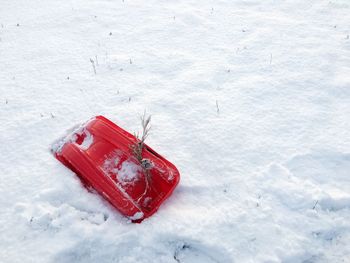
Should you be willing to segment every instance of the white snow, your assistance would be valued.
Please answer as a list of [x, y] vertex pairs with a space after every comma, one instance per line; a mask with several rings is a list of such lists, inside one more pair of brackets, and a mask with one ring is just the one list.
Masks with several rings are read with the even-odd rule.
[[78, 139], [78, 135], [84, 135], [83, 140], [81, 144], [77, 144], [78, 147], [83, 150], [88, 150], [91, 145], [92, 145], [93, 141], [93, 136], [85, 127], [90, 121], [94, 119], [95, 118], [90, 118], [92, 119], [82, 124], [76, 125], [72, 128], [67, 131], [66, 132], [62, 137], [54, 141], [51, 146], [51, 151], [54, 153], [60, 152], [65, 144], [69, 142], [71, 143], [75, 143]]
[[82, 142], [79, 147], [83, 150], [88, 150], [92, 144], [93, 142], [93, 136], [88, 130], [84, 130], [84, 134], [85, 136]]
[[116, 172], [117, 174], [118, 180], [121, 184], [132, 183], [139, 178], [140, 173], [142, 172], [142, 168], [137, 164], [135, 162], [129, 161], [124, 161], [121, 166]]
[[137, 212], [131, 217], [128, 218], [131, 220], [136, 220], [140, 219], [144, 217], [144, 214], [141, 212]]
[[130, 159], [125, 160], [121, 162], [121, 155], [124, 153], [119, 150], [118, 150], [111, 152], [107, 157], [103, 163], [101, 168], [108, 177], [111, 173], [117, 177], [118, 181], [121, 185], [132, 184], [140, 178], [140, 174], [142, 173], [142, 169], [141, 166], [134, 161]]
[[102, 165], [102, 170], [107, 174], [114, 171], [119, 164], [121, 159], [122, 151], [118, 150], [114, 150], [116, 151], [113, 151], [107, 156]]
[[[350, 2], [346, 0], [279, 0], [159, 1], [122, 0], [114, 1], [80, 0], [72, 1], [44, 0], [3, 0], [0, 6], [0, 172], [0, 262], [101, 262], [132, 262], [197, 263], [214, 262], [303, 263], [350, 262]], [[152, 217], [139, 224], [134, 224], [114, 210], [102, 197], [84, 188], [77, 177], [53, 157], [49, 150], [50, 145], [71, 127], [98, 115], [103, 115], [132, 133], [140, 130], [139, 117], [145, 110], [152, 115], [152, 129], [147, 144], [176, 165], [181, 174], [180, 184], [173, 194]], [[82, 147], [88, 147], [93, 138], [87, 136]]]

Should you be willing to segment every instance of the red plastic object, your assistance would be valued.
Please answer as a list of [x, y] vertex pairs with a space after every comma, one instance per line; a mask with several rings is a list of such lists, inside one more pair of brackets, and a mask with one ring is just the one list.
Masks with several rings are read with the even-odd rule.
[[142, 155], [153, 163], [152, 167], [148, 178], [137, 160], [133, 155], [130, 147], [138, 141], [135, 137], [109, 120], [102, 116], [97, 116], [76, 129], [63, 139], [53, 145], [53, 151], [56, 158], [77, 174], [86, 186], [94, 188], [99, 193], [124, 215], [128, 217], [134, 222], [139, 222], [155, 213], [164, 200], [169, 197], [179, 182], [180, 176], [176, 167], [148, 146], [145, 145]]

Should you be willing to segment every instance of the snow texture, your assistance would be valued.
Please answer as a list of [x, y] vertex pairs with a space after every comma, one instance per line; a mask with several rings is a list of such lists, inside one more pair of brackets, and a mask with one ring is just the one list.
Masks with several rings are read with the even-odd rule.
[[132, 184], [136, 181], [140, 179], [140, 174], [142, 173], [142, 169], [141, 166], [134, 161], [130, 159], [125, 160], [121, 162], [121, 156], [123, 153], [119, 150], [117, 150], [108, 155], [101, 168], [107, 176], [117, 177], [118, 181], [121, 185]]
[[78, 125], [75, 126], [66, 132], [66, 134], [61, 138], [55, 141], [54, 142], [51, 146], [51, 151], [54, 153], [60, 153], [64, 145], [69, 142], [70, 143], [76, 143], [78, 139], [78, 136], [84, 136], [82, 141], [81, 143], [76, 145], [82, 150], [88, 150], [91, 145], [92, 145], [93, 141], [93, 135], [87, 130], [86, 130], [84, 126], [88, 124], [87, 123], [91, 121], [90, 119], [88, 122]]
[[129, 161], [124, 161], [121, 166], [121, 168], [117, 171], [118, 181], [122, 183], [122, 184], [127, 183], [134, 182], [137, 178], [138, 180], [138, 175], [142, 172], [142, 168], [137, 164], [135, 162]]
[[85, 130], [83, 132], [85, 136], [80, 146], [81, 149], [84, 150], [88, 150], [91, 145], [92, 145], [93, 141], [93, 136], [89, 131]]
[[[234, 0], [202, 1], [78, 0], [74, 1], [42, 0], [2, 0], [0, 7], [0, 172], [0, 262], [10, 263], [25, 262], [97, 262], [228, 263], [256, 262], [260, 263], [350, 263], [350, 2], [346, 0]], [[48, 147], [68, 129], [97, 115], [103, 115], [132, 133], [140, 130], [139, 117], [145, 110], [152, 115], [152, 129], [147, 144], [176, 165], [181, 174], [180, 184], [173, 194], [153, 216], [136, 225], [119, 214], [100, 196], [84, 188], [76, 176], [53, 157]], [[87, 136], [82, 147], [87, 148], [93, 138]]]

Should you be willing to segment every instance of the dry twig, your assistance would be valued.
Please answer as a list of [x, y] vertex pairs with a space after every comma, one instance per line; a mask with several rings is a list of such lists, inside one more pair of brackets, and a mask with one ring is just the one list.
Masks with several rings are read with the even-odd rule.
[[146, 138], [148, 137], [150, 129], [151, 129], [150, 120], [151, 122], [151, 116], [146, 117], [146, 111], [141, 118], [142, 131], [142, 135], [141, 138], [137, 135], [135, 135], [136, 139], [137, 139], [136, 143], [131, 146], [132, 152], [135, 157], [139, 162], [145, 174], [146, 184], [146, 192], [147, 190], [151, 184], [151, 177], [150, 170], [153, 166], [152, 162], [148, 159], [144, 158], [143, 157], [142, 153], [144, 148]]
[[96, 70], [95, 61], [94, 60], [90, 58], [90, 61], [92, 65], [94, 72], [95, 76], [97, 74]]

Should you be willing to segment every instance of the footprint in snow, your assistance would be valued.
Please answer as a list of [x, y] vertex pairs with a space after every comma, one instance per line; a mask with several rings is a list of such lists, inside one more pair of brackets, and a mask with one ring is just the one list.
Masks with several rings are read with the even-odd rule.
[[142, 233], [140, 236], [140, 229], [135, 229], [131, 228], [121, 236], [119, 235], [110, 236], [105, 234], [95, 235], [89, 238], [82, 238], [72, 246], [65, 249], [56, 254], [53, 261], [54, 263], [65, 262], [71, 262], [92, 263], [96, 262], [103, 263], [115, 262], [126, 263], [147, 263], [151, 262], [186, 263], [235, 263], [224, 249], [202, 244], [198, 241], [186, 239], [186, 241], [178, 241], [183, 238], [174, 237], [168, 234], [162, 236], [155, 233], [144, 232], [149, 236], [143, 239]]
[[309, 180], [316, 186], [323, 190], [317, 199], [319, 207], [324, 210], [333, 211], [350, 208], [350, 194], [348, 190], [350, 187], [350, 153], [333, 152], [325, 151], [318, 151], [307, 154], [294, 156], [291, 160], [287, 162], [286, 166], [295, 177], [305, 180]]
[[292, 210], [299, 210], [320, 209], [330, 211], [336, 211], [350, 208], [350, 194], [348, 190], [350, 187], [350, 179], [349, 175], [350, 167], [350, 154], [346, 153], [330, 152], [319, 151], [306, 154], [296, 155], [284, 164], [272, 163], [263, 175], [264, 179], [261, 188], [265, 194], [267, 196]]
[[77, 198], [67, 197], [66, 192], [61, 189], [46, 189], [33, 198], [32, 202], [21, 203], [17, 203], [14, 208], [21, 221], [25, 220], [32, 229], [45, 231], [49, 231], [51, 230], [56, 232], [62, 229], [73, 226], [73, 228], [75, 224], [79, 225], [83, 222], [90, 225], [101, 225], [108, 219], [108, 215], [98, 204], [94, 206], [90, 204], [91, 202], [87, 202], [79, 194]]
[[215, 257], [215, 256], [210, 255], [210, 250], [208, 251], [203, 250], [202, 248], [197, 246], [185, 243], [183, 243], [175, 250], [174, 257], [175, 260], [180, 263], [196, 263], [194, 262], [203, 263], [221, 263]]

